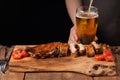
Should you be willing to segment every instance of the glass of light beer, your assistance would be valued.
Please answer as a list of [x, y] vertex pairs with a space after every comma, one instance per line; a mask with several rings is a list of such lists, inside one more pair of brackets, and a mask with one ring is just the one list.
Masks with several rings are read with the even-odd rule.
[[76, 25], [77, 29], [78, 43], [86, 44], [90, 44], [94, 39], [97, 31], [98, 23], [98, 11], [96, 7], [92, 6], [90, 8], [86, 6], [82, 6], [78, 8], [77, 7], [76, 14]]

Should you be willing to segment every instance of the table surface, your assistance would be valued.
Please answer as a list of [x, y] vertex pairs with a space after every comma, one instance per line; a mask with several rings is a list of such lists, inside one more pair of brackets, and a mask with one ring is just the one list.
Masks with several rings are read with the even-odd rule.
[[120, 46], [113, 46], [111, 47], [114, 51], [114, 55], [116, 59], [115, 61], [117, 69], [117, 73], [119, 73], [115, 76], [105, 76], [93, 77], [78, 73], [70, 72], [37, 72], [31, 73], [33, 72], [29, 73], [31, 72], [27, 73], [23, 73], [9, 72], [9, 66], [8, 69], [5, 74], [0, 73], [0, 80], [120, 80]]

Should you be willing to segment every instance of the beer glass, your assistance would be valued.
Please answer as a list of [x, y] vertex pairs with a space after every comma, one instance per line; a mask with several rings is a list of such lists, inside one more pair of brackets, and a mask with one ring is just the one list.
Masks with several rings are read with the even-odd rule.
[[82, 7], [77, 8], [76, 13], [76, 25], [77, 29], [78, 43], [87, 44], [89, 44], [94, 40], [96, 33], [98, 25], [98, 11], [96, 7], [92, 6], [91, 6], [90, 10], [89, 7], [85, 6], [80, 6]]

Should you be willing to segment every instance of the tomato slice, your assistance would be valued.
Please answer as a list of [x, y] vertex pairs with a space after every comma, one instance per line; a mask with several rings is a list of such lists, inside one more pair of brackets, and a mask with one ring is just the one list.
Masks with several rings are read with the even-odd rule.
[[111, 56], [112, 56], [112, 52], [109, 50], [107, 50], [103, 52], [104, 57]]
[[24, 49], [23, 51], [22, 49], [21, 54], [23, 57], [27, 57], [30, 56]]
[[104, 54], [96, 55], [95, 54], [95, 59], [99, 61], [103, 61], [112, 62], [115, 60], [115, 57], [113, 56], [111, 51], [109, 50], [107, 50], [102, 53]]
[[14, 59], [23, 59], [21, 58], [26, 57], [31, 56], [24, 50], [14, 50], [13, 54], [12, 55]]
[[94, 58], [99, 61], [104, 61], [105, 59], [104, 55], [102, 54], [98, 54], [100, 55], [95, 55], [95, 57]]
[[108, 62], [113, 62], [115, 59], [116, 58], [112, 55], [110, 56], [105, 57], [105, 60]]
[[14, 59], [20, 59], [24, 57], [21, 55], [21, 50], [14, 50], [12, 56]]
[[22, 53], [16, 53], [14, 52], [12, 56], [14, 59], [22, 59], [24, 57], [20, 54]]

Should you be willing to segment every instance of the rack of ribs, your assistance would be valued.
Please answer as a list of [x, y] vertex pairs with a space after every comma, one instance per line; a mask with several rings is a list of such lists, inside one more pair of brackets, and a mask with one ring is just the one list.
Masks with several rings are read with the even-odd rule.
[[52, 43], [41, 44], [34, 47], [27, 47], [26, 50], [32, 57], [39, 58], [44, 58], [57, 57], [62, 57], [69, 56], [70, 55], [69, 46], [67, 43], [57, 42], [50, 42]]
[[39, 58], [46, 58], [61, 57], [65, 57], [67, 56], [76, 57], [80, 56], [85, 55], [89, 57], [94, 57], [96, 53], [97, 54], [102, 54], [105, 48], [106, 49], [110, 49], [108, 48], [110, 47], [105, 44], [98, 44], [95, 42], [90, 43], [92, 44], [84, 45], [80, 43], [71, 43], [71, 44], [59, 42], [52, 42], [50, 43], [42, 44], [32, 47], [28, 47], [25, 49], [27, 53], [28, 52], [32, 57]]

